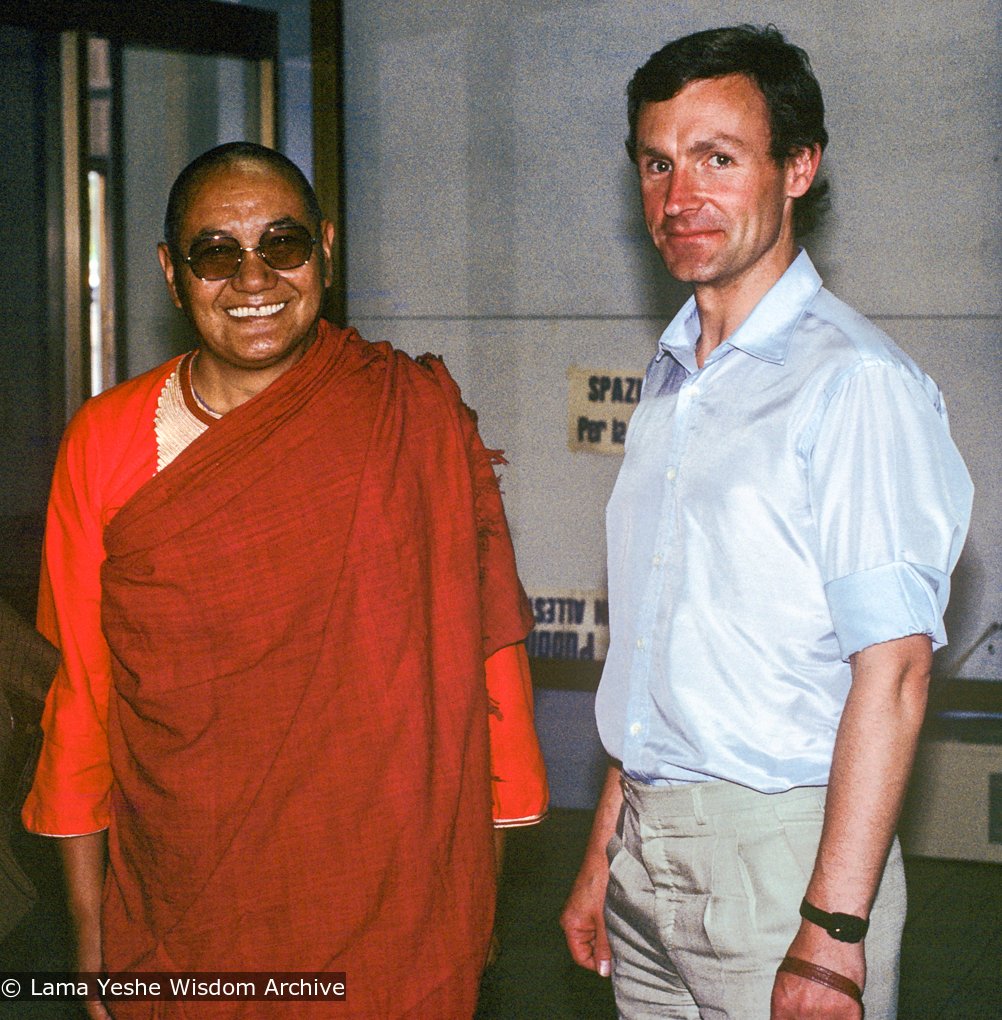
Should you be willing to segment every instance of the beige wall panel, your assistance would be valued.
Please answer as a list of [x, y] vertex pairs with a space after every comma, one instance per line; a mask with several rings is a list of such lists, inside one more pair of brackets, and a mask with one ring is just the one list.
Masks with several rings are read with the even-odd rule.
[[[830, 289], [876, 320], [935, 377], [946, 394], [957, 438], [979, 489], [971, 539], [956, 577], [947, 664], [1002, 613], [999, 427], [1002, 215], [1000, 169], [999, 7], [993, 0], [948, 0], [934, 4], [690, 2], [660, 3], [555, 2], [500, 4], [472, 0], [428, 7], [392, 0], [345, 5], [345, 94], [348, 316], [369, 338], [398, 340], [407, 350], [442, 349], [480, 417], [486, 439], [512, 455], [504, 486], [522, 571], [530, 584], [578, 588], [604, 584], [604, 509], [619, 462], [566, 449], [566, 370], [571, 364], [642, 369], [684, 292], [667, 278], [646, 236], [625, 151], [624, 85], [636, 66], [667, 39], [684, 32], [727, 23], [773, 21], [810, 52], [827, 100], [832, 141], [825, 162], [834, 190], [829, 222], [808, 244]], [[969, 662], [970, 675], [1001, 676], [999, 657], [984, 651]]]

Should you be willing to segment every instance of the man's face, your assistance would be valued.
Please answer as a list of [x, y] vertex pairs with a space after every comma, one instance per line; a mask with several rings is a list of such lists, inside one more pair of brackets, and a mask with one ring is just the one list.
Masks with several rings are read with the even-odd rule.
[[271, 378], [297, 362], [315, 338], [324, 288], [329, 284], [333, 228], [326, 221], [318, 228], [309, 218], [298, 190], [284, 177], [267, 167], [250, 163], [220, 168], [199, 185], [190, 201], [180, 228], [179, 247], [187, 255], [193, 241], [220, 235], [232, 237], [243, 247], [255, 247], [268, 227], [300, 225], [321, 236], [308, 261], [297, 269], [279, 270], [271, 268], [254, 252], [245, 252], [237, 274], [226, 280], [201, 280], [184, 263], [174, 264], [164, 244], [158, 251], [173, 302], [188, 315], [203, 342], [200, 358], [209, 360], [216, 371], [229, 379], [261, 372]]
[[792, 228], [792, 199], [808, 190], [819, 156], [809, 150], [778, 165], [770, 155], [771, 133], [765, 99], [756, 84], [747, 76], [737, 74], [691, 82], [669, 100], [644, 104], [638, 119], [636, 156], [645, 218], [650, 234], [670, 273], [681, 281], [707, 288], [741, 286], [752, 280], [768, 278], [768, 286], [784, 272], [796, 253]]

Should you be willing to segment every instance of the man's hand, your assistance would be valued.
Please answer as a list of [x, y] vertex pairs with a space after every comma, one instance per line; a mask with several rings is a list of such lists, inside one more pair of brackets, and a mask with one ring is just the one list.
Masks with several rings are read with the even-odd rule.
[[611, 955], [604, 920], [604, 905], [608, 876], [608, 867], [601, 864], [590, 865], [587, 861], [577, 876], [560, 918], [569, 950], [575, 963], [596, 972], [603, 977], [611, 976]]
[[773, 988], [770, 1020], [803, 1020], [807, 1018], [814, 1020], [862, 1020], [863, 1009], [855, 1000], [844, 994], [808, 979], [787, 973], [779, 973]]
[[604, 918], [604, 905], [609, 875], [606, 847], [615, 831], [623, 800], [620, 769], [612, 765], [608, 771], [596, 811], [592, 829], [582, 864], [560, 918], [560, 922], [572, 957], [578, 965], [596, 972], [604, 978], [612, 975], [612, 959]]
[[[795, 974], [780, 972], [776, 977], [773, 989], [770, 1020], [861, 1020], [863, 1014], [862, 1007], [850, 996]], [[804, 920], [786, 955], [826, 968], [855, 982], [861, 990], [864, 986], [866, 971], [864, 943], [849, 944], [838, 941], [819, 928]]]

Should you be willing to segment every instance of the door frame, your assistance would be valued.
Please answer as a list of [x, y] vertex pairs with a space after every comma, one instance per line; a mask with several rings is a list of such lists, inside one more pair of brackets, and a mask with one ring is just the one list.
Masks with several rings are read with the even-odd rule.
[[[273, 147], [278, 136], [278, 15], [274, 12], [209, 0], [173, 0], [171, 4], [122, 3], [117, 0], [48, 0], [30, 5], [16, 0], [0, 0], [0, 23], [51, 33], [58, 38], [62, 155], [61, 180], [61, 222], [50, 223], [49, 237], [63, 237], [61, 309], [56, 313], [63, 330], [50, 329], [50, 336], [61, 332], [64, 337], [64, 404], [66, 421], [90, 394], [88, 245], [90, 230], [87, 195], [88, 151], [88, 36], [105, 38], [116, 48], [131, 45], [199, 55], [234, 57], [257, 63], [258, 70], [261, 141]], [[123, 242], [120, 222], [113, 232], [113, 264], [121, 264]], [[115, 287], [115, 320], [122, 321], [120, 295]]]

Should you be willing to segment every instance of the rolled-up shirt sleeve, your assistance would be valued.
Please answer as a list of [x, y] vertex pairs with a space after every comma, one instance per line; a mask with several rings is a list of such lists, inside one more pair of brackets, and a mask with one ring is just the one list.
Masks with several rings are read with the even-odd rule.
[[943, 615], [949, 596], [949, 577], [962, 549], [970, 517], [974, 486], [951, 436], [942, 397], [929, 380], [916, 377], [901, 365], [863, 361], [839, 379], [830, 391], [817, 419], [809, 452], [809, 482], [812, 513], [816, 522], [825, 592], [843, 659], [868, 646], [912, 634], [928, 634], [935, 648], [946, 643]]

